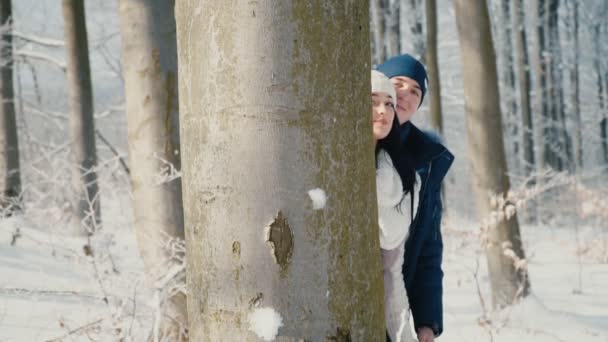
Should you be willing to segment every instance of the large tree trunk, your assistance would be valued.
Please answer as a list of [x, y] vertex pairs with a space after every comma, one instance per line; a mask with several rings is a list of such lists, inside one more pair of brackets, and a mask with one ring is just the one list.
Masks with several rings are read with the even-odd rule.
[[[125, 84], [126, 106], [128, 125], [129, 149], [136, 235], [140, 252], [149, 277], [153, 281], [165, 275], [175, 261], [170, 258], [170, 251], [163, 247], [170, 238], [184, 238], [183, 225], [183, 212], [180, 178], [175, 176], [181, 168], [180, 163], [177, 60], [176, 31], [173, 0], [153, 0], [145, 2], [138, 0], [120, 0], [120, 14], [122, 45], [122, 60]], [[160, 329], [164, 336], [173, 341], [183, 339], [187, 326], [185, 294], [179, 293], [169, 299], [163, 314], [163, 320]]]
[[514, 0], [512, 4], [512, 19], [513, 24], [516, 59], [516, 64], [519, 86], [519, 94], [521, 114], [522, 130], [522, 147], [524, 163], [524, 174], [529, 177], [535, 169], [533, 125], [529, 93], [531, 84], [528, 57], [528, 53], [526, 39], [526, 35], [524, 15], [523, 0]]
[[574, 149], [574, 165], [577, 170], [582, 170], [583, 166], [583, 150], [582, 127], [582, 123], [579, 100], [579, 66], [580, 60], [578, 30], [578, 1], [570, 1], [570, 17], [571, 21], [570, 32], [570, 39], [572, 46], [573, 62], [570, 67], [570, 81], [572, 90], [570, 103], [571, 101], [575, 124], [573, 145]]
[[386, 26], [386, 18], [385, 13], [387, 0], [370, 0], [370, 7], [373, 23], [372, 27], [374, 52], [372, 63], [376, 65], [383, 63], [386, 59], [386, 46], [385, 42]]
[[[191, 341], [258, 341], [247, 320], [252, 312], [263, 307], [271, 307], [282, 317], [281, 340], [298, 341], [376, 341], [384, 339], [383, 290], [379, 249], [374, 178], [374, 159], [369, 108], [369, 5], [367, 1], [314, 2], [285, 0], [271, 3], [240, 0], [235, 2], [179, 0], [176, 7], [180, 77], [179, 83], [185, 225], [188, 254], [188, 293], [188, 310]], [[327, 203], [312, 204], [307, 191], [320, 187], [327, 195]]]
[[[472, 174], [478, 217], [482, 220], [492, 215], [493, 210], [504, 210], [504, 208], [493, 208], [487, 194], [506, 194], [510, 187], [503, 142], [497, 72], [487, 7], [485, 0], [455, 0], [455, 11], [460, 43], [463, 67], [467, 134], [468, 138], [468, 146], [471, 157], [473, 174]], [[516, 214], [488, 227], [488, 239], [486, 248], [492, 295], [494, 307], [498, 308], [509, 305], [528, 293], [529, 285], [526, 269], [516, 268], [515, 261], [505, 250], [510, 250], [518, 260], [525, 258]]]
[[533, 20], [535, 27], [533, 31], [534, 42], [533, 46], [534, 48], [531, 54], [531, 65], [534, 72], [533, 92], [535, 120], [533, 124], [534, 128], [535, 156], [537, 171], [542, 172], [547, 166], [545, 155], [547, 125], [550, 120], [548, 114], [548, 104], [546, 88], [546, 73], [547, 75], [546, 61], [544, 57], [546, 43], [545, 40], [545, 29], [544, 6], [545, 0], [535, 0], [533, 4]]
[[389, 7], [386, 35], [386, 51], [388, 58], [393, 57], [400, 54], [401, 49], [400, 24], [400, 10], [401, 0], [388, 0], [388, 9]]
[[0, 147], [0, 211], [7, 210], [10, 212], [19, 208], [19, 200], [21, 193], [21, 183], [20, 172], [18, 139], [16, 119], [14, 99], [13, 76], [12, 33], [12, 11], [11, 0], [0, 0], [0, 26], [3, 30], [2, 35], [2, 44], [0, 48]]
[[93, 109], [93, 97], [89, 59], [84, 0], [63, 0], [62, 3], [65, 26], [65, 36], [67, 56], [67, 74], [69, 90], [71, 141], [74, 161], [73, 172], [73, 185], [74, 191], [73, 206], [75, 217], [84, 225], [86, 229], [78, 229], [80, 233], [90, 234], [100, 223], [100, 206], [99, 193], [95, 168], [97, 163]]

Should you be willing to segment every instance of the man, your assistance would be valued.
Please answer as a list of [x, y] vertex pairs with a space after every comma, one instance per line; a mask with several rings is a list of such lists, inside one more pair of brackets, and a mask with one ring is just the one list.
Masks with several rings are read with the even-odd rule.
[[401, 152], [411, 161], [421, 180], [418, 209], [409, 229], [409, 235], [405, 244], [404, 261], [402, 271], [413, 317], [415, 328], [419, 342], [432, 342], [443, 332], [442, 283], [443, 273], [441, 267], [443, 248], [440, 226], [442, 213], [441, 196], [441, 184], [455, 157], [438, 141], [434, 135], [423, 132], [409, 121], [422, 104], [428, 85], [426, 70], [422, 64], [410, 55], [406, 54], [394, 57], [381, 64], [377, 69], [391, 79], [397, 94], [397, 106], [396, 111], [400, 133]]

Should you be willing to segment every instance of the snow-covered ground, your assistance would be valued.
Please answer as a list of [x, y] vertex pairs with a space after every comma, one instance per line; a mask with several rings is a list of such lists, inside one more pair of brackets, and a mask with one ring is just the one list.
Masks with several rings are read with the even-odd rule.
[[[23, 111], [19, 117], [21, 156], [28, 211], [28, 215], [0, 219], [0, 342], [43, 341], [116, 341], [142, 341], [150, 334], [155, 305], [135, 242], [127, 177], [121, 170], [115, 157], [104, 144], [98, 143], [101, 166], [103, 231], [92, 238], [94, 257], [84, 255], [83, 246], [88, 242], [66, 230], [64, 206], [69, 170], [64, 161], [67, 132], [67, 89], [64, 73], [53, 63], [32, 59], [17, 64], [16, 74]], [[439, 57], [446, 142], [457, 158], [446, 180], [449, 214], [444, 225], [444, 308], [445, 331], [439, 342], [462, 341], [608, 341], [608, 224], [600, 219], [583, 221], [569, 212], [578, 199], [553, 200], [547, 209], [558, 214], [554, 224], [543, 226], [523, 225], [524, 246], [528, 257], [532, 295], [521, 304], [501, 313], [490, 313], [490, 299], [485, 257], [480, 248], [477, 224], [466, 218], [474, 214], [469, 164], [464, 125], [464, 102], [458, 40], [451, 0], [439, 0]], [[127, 153], [127, 140], [120, 60], [120, 43], [117, 0], [87, 1], [87, 22], [91, 54], [97, 128], [124, 158]], [[63, 39], [61, 1], [39, 0], [13, 0], [15, 28], [20, 32], [46, 38]], [[583, 49], [581, 58], [584, 77], [581, 81], [582, 113], [585, 135], [586, 164], [596, 167], [597, 134], [595, 86], [590, 60], [593, 49]], [[66, 59], [62, 48], [49, 48], [19, 41], [16, 48], [26, 53], [42, 53], [62, 62]], [[417, 124], [428, 127], [428, 108], [426, 103], [414, 119]], [[314, 206], [322, 206], [325, 196], [315, 192], [310, 196]], [[582, 34], [581, 46], [594, 45], [588, 33]], [[587, 0], [588, 9], [606, 0]], [[605, 178], [593, 178], [599, 185], [607, 184]], [[573, 223], [580, 222], [579, 239]], [[520, 185], [521, 179], [512, 177], [513, 184]]]
[[[40, 226], [24, 217], [13, 217], [0, 220], [0, 341], [45, 341], [49, 340], [82, 341], [97, 340], [112, 341], [121, 339], [139, 341], [149, 334], [154, 311], [138, 253], [134, 233], [120, 213], [124, 211], [119, 200], [114, 200], [114, 207], [106, 206], [120, 225], [108, 221], [103, 232], [92, 240], [95, 257], [85, 256], [82, 248], [86, 243], [85, 238], [67, 237], [56, 228]], [[439, 341], [453, 342], [464, 341], [608, 341], [608, 251], [599, 244], [606, 243], [607, 233], [600, 228], [581, 227], [578, 247], [573, 229], [537, 226], [522, 226], [529, 267], [533, 294], [521, 304], [499, 313], [490, 313], [490, 294], [485, 259], [476, 236], [475, 223], [459, 218], [451, 217], [446, 220], [445, 231], [444, 283], [445, 331]], [[579, 262], [577, 251], [582, 251]], [[482, 307], [483, 299], [487, 314]]]

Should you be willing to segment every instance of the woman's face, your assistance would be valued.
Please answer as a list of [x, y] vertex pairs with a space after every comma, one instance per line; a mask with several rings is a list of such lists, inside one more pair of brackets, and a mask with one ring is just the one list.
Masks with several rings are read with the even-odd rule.
[[373, 134], [375, 139], [379, 140], [384, 138], [390, 133], [395, 115], [394, 104], [394, 100], [386, 92], [373, 92], [371, 96], [372, 102], [372, 114]]

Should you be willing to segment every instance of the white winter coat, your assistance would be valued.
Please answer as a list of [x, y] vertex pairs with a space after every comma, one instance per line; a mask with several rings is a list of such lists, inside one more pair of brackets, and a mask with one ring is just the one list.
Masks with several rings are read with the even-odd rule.
[[[411, 214], [411, 198], [410, 194], [403, 196], [402, 182], [394, 166], [390, 157], [386, 151], [381, 150], [377, 158], [376, 181], [379, 214], [380, 242], [382, 257], [385, 297], [385, 313], [386, 327], [392, 342], [403, 342], [418, 341], [413, 337], [410, 322], [409, 304], [402, 272], [404, 260], [404, 250], [405, 242], [409, 233], [411, 218], [416, 216]], [[416, 184], [414, 190], [414, 210], [417, 209], [420, 185], [420, 177], [416, 174]]]

